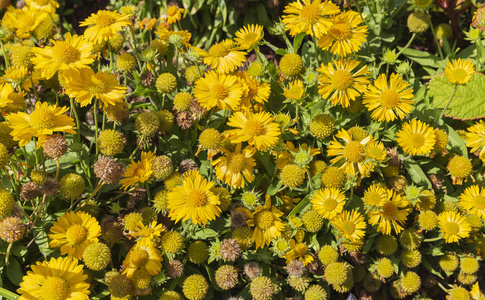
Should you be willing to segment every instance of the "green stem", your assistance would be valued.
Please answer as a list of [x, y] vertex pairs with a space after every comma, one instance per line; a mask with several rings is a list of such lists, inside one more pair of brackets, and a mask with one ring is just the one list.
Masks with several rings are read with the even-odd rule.
[[14, 300], [18, 299], [20, 296], [12, 292], [0, 287], [0, 296], [1, 296], [7, 299]]
[[410, 46], [416, 36], [416, 32], [415, 34], [414, 32], [412, 36], [406, 45], [400, 50], [396, 56], [397, 59], [399, 56], [400, 55]]
[[393, 19], [394, 16], [402, 10], [407, 3], [409, 1], [404, 0], [400, 6], [395, 10], [394, 11], [390, 16], [389, 19]]
[[129, 26], [130, 28], [130, 32], [132, 37], [135, 57], [137, 61], [140, 71], [141, 73], [142, 71], [142, 66], [138, 57], [138, 53], [139, 53], [134, 32], [133, 26]]
[[437, 241], [442, 239], [442, 237], [440, 236], [433, 238], [424, 239], [423, 242], [432, 242]]
[[439, 54], [441, 60], [443, 60], [444, 57], [442, 52], [441, 45], [438, 38], [437, 37], [435, 30], [432, 24], [430, 24], [430, 27], [436, 43], [437, 45], [438, 50]]
[[76, 121], [77, 132], [76, 137], [77, 135], [77, 142], [79, 142], [79, 144], [81, 140], [81, 136], [80, 121], [79, 116], [76, 109], [76, 106], [72, 98], [70, 98], [70, 102], [72, 110], [74, 113]]
[[365, 0], [367, 6], [369, 10], [371, 17], [373, 20], [374, 24], [378, 25], [377, 24], [377, 23], [374, 15], [368, 0]]
[[39, 101], [40, 99], [34, 84], [32, 77], [29, 78], [32, 85], [32, 88], [36, 101]]
[[96, 150], [96, 155], [98, 155], [99, 150], [97, 146], [98, 134], [98, 128], [97, 111], [98, 100], [97, 98], [94, 102], [93, 112], [95, 127], [95, 138], [94, 142]]
[[318, 49], [318, 44], [317, 37], [315, 35], [313, 28], [312, 29], [312, 36], [314, 47], [314, 52], [316, 63], [316, 68], [314, 69], [318, 69], [319, 67]]
[[0, 38], [0, 45], [4, 60], [5, 60], [5, 64], [7, 68], [10, 68], [10, 63], [8, 59], [7, 58], [4, 47], [3, 41]]
[[444, 108], [440, 115], [439, 120], [438, 118], [438, 122], [442, 119], [445, 113], [452, 101], [456, 93], [458, 85], [456, 85], [455, 83], [453, 92], [450, 98]]
[[478, 46], [478, 42], [479, 43], [482, 41], [478, 40], [474, 43], [476, 44], [476, 49], [477, 53], [476, 58], [476, 71], [479, 72], [481, 67], [480, 62], [480, 50]]
[[146, 182], [145, 185], [147, 193], [148, 200], [149, 202], [152, 198], [151, 197], [150, 188], [148, 182]]
[[9, 263], [9, 258], [11, 250], [13, 243], [14, 242], [10, 242], [7, 249], [5, 259], [5, 263], [8, 267]]

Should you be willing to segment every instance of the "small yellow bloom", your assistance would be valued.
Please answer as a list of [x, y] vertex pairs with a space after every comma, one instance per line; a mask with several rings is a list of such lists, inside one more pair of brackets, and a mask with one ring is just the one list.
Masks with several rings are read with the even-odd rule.
[[465, 217], [459, 212], [451, 211], [447, 211], [439, 214], [438, 219], [440, 229], [443, 234], [443, 238], [445, 239], [446, 243], [458, 242], [460, 239], [468, 237], [471, 230], [470, 226], [467, 222]]
[[185, 13], [185, 9], [177, 7], [176, 5], [172, 5], [168, 8], [167, 13], [167, 17], [165, 18], [167, 23], [170, 24], [176, 23], [177, 21], [181, 20], [183, 12], [184, 13]]
[[304, 265], [307, 265], [313, 261], [313, 257], [312, 255], [308, 253], [308, 246], [304, 243], [298, 242], [292, 239], [291, 239], [289, 243], [290, 243], [290, 248], [291, 250], [286, 253], [283, 257], [286, 261], [287, 264], [292, 261], [297, 259], [303, 262]]
[[273, 122], [273, 118], [269, 113], [265, 112], [255, 113], [257, 114], [251, 113], [244, 114], [241, 112], [235, 112], [229, 119], [227, 125], [229, 126], [238, 128], [230, 131], [230, 137], [231, 142], [237, 144], [246, 141], [251, 145], [254, 145], [258, 150], [265, 151], [276, 144], [281, 132], [277, 123]]
[[382, 234], [390, 235], [393, 228], [396, 234], [399, 234], [404, 228], [403, 226], [406, 221], [408, 215], [410, 210], [408, 201], [403, 199], [399, 194], [395, 193], [391, 190], [388, 190], [386, 200], [382, 201], [381, 202], [378, 207], [374, 207], [371, 211], [368, 212], [369, 222], [372, 225], [377, 225], [377, 231], [384, 233]]
[[344, 211], [343, 213], [339, 214], [331, 220], [332, 225], [334, 225], [342, 236], [346, 239], [352, 242], [358, 242], [363, 240], [365, 236], [367, 223], [366, 223], [363, 216], [358, 212], [354, 210], [350, 211]]
[[143, 183], [149, 180], [153, 172], [152, 163], [155, 158], [155, 154], [151, 152], [142, 152], [140, 161], [136, 162], [132, 160], [130, 164], [123, 175], [124, 178], [119, 181], [125, 191], [131, 185], [138, 183]]
[[251, 147], [247, 147], [241, 151], [242, 143], [239, 143], [234, 151], [225, 151], [224, 155], [213, 161], [212, 164], [215, 166], [217, 178], [234, 188], [245, 188], [245, 181], [251, 183], [255, 178], [251, 170], [256, 166], [256, 162], [253, 156], [257, 150]]
[[397, 134], [397, 138], [396, 140], [402, 148], [405, 153], [413, 155], [429, 155], [433, 149], [436, 141], [436, 136], [433, 128], [427, 124], [419, 120], [413, 119], [403, 125], [401, 129]]
[[235, 35], [236, 35], [235, 42], [239, 45], [240, 49], [249, 50], [258, 45], [258, 42], [262, 39], [264, 34], [263, 31], [263, 26], [259, 25], [251, 24], [238, 30]]
[[155, 246], [153, 242], [149, 239], [142, 239], [135, 244], [130, 250], [126, 256], [125, 260], [123, 262], [123, 266], [126, 268], [123, 272], [126, 276], [130, 278], [133, 276], [134, 272], [140, 269], [145, 270], [151, 275], [154, 276], [158, 274], [161, 270], [162, 264], [162, 258], [161, 253]]
[[445, 68], [445, 75], [451, 84], [465, 84], [469, 82], [475, 72], [473, 64], [470, 59], [465, 60], [459, 59], [455, 59], [447, 62], [447, 68]]
[[232, 75], [219, 74], [213, 71], [209, 71], [206, 75], [195, 82], [194, 95], [198, 100], [201, 106], [208, 110], [216, 106], [220, 109], [226, 109], [234, 110], [239, 106], [243, 92], [242, 86], [237, 81], [237, 77]]
[[93, 13], [86, 19], [80, 23], [80, 27], [90, 26], [84, 31], [84, 37], [88, 40], [96, 43], [100, 43], [108, 40], [115, 37], [119, 31], [122, 31], [123, 27], [131, 25], [131, 20], [130, 22], [131, 15], [122, 15], [117, 12], [115, 12], [104, 10], [100, 10], [96, 13]]
[[318, 212], [323, 218], [328, 219], [332, 219], [336, 216], [341, 213], [345, 204], [346, 198], [344, 193], [338, 189], [334, 188], [325, 188], [319, 190], [314, 196], [311, 201], [314, 210]]
[[485, 220], [485, 190], [481, 188], [481, 187], [477, 185], [473, 185], [465, 189], [463, 193], [460, 196], [460, 205], [470, 214], [476, 215]]
[[472, 148], [469, 152], [474, 153], [480, 151], [478, 157], [485, 163], [485, 123], [482, 119], [467, 129], [468, 131], [466, 134], [466, 146]]
[[208, 52], [205, 51], [199, 48], [194, 48], [204, 59], [204, 63], [209, 65], [212, 69], [216, 70], [219, 74], [227, 74], [233, 71], [239, 67], [243, 65], [246, 60], [245, 52], [237, 50], [232, 40], [227, 39], [223, 41], [215, 44], [210, 47]]

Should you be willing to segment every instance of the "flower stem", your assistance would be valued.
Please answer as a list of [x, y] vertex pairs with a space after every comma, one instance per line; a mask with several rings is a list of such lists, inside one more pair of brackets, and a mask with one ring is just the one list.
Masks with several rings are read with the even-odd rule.
[[440, 236], [433, 238], [424, 239], [423, 242], [432, 242], [437, 241], [442, 239], [442, 237]]
[[439, 119], [438, 120], [439, 123], [440, 121], [443, 117], [445, 113], [452, 101], [456, 93], [458, 85], [456, 85], [455, 83], [453, 92], [450, 98], [444, 108], [440, 115]]
[[438, 38], [437, 37], [434, 27], [430, 23], [430, 28], [434, 37], [435, 41], [436, 42], [439, 54], [441, 60], [443, 60], [444, 56], [443, 58], [442, 48], [441, 50], [441, 45]]
[[94, 103], [93, 112], [95, 127], [95, 138], [94, 142], [96, 150], [96, 155], [98, 155], [99, 150], [97, 146], [98, 134], [98, 128], [97, 111], [98, 99], [95, 99]]
[[317, 69], [319, 68], [319, 64], [318, 51], [319, 50], [318, 45], [318, 41], [314, 31], [312, 26], [312, 36], [314, 47], [314, 53], [316, 62], [316, 66], [315, 69]]
[[416, 32], [415, 34], [414, 32], [412, 36], [406, 45], [400, 50], [396, 56], [397, 59], [411, 44], [416, 36]]
[[479, 72], [481, 67], [480, 62], [480, 50], [478, 46], [478, 43], [481, 43], [481, 40], [476, 40], [475, 44], [476, 46], [477, 55], [476, 56], [476, 71]]
[[80, 123], [79, 116], [77, 112], [75, 104], [72, 98], [70, 98], [70, 102], [72, 110], [74, 113], [76, 121], [77, 131], [77, 142], [80, 142], [81, 140]]

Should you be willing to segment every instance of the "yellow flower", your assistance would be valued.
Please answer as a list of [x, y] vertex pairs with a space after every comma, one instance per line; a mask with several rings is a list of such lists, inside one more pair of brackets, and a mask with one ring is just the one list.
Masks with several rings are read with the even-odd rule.
[[351, 53], [355, 53], [359, 51], [362, 44], [366, 41], [367, 33], [367, 26], [358, 26], [364, 22], [357, 12], [350, 10], [341, 13], [332, 19], [332, 24], [329, 29], [328, 33], [320, 37], [318, 42], [318, 46], [325, 50], [329, 49], [334, 54], [344, 57]]
[[230, 139], [232, 143], [240, 143], [246, 141], [251, 145], [253, 145], [259, 150], [266, 151], [266, 149], [275, 145], [281, 132], [277, 123], [273, 122], [273, 118], [269, 113], [265, 112], [255, 113], [257, 114], [251, 113], [244, 114], [241, 112], [235, 112], [229, 119], [227, 126], [240, 128], [236, 129], [230, 130]]
[[352, 59], [340, 59], [335, 61], [334, 60], [335, 67], [331, 62], [325, 67], [323, 63], [317, 71], [323, 74], [318, 76], [318, 79], [321, 84], [318, 91], [326, 100], [330, 95], [330, 101], [335, 105], [339, 104], [345, 107], [350, 107], [350, 101], [354, 101], [359, 96], [366, 90], [366, 85], [370, 82], [367, 76], [368, 70], [367, 66], [363, 66], [363, 67], [354, 72], [352, 71], [359, 66], [360, 62]]
[[164, 230], [163, 224], [159, 224], [158, 225], [156, 221], [153, 221], [146, 226], [140, 221], [136, 224], [135, 230], [134, 231], [130, 233], [130, 235], [136, 238], [141, 237], [144, 239], [152, 240], [156, 237], [160, 237], [161, 234]]
[[234, 151], [225, 151], [224, 156], [220, 157], [211, 163], [215, 166], [217, 178], [227, 184], [236, 189], [245, 187], [245, 181], [251, 183], [255, 178], [251, 171], [256, 165], [255, 159], [252, 157], [256, 151], [253, 147], [247, 147], [241, 151], [242, 144], [240, 142], [236, 147]]
[[258, 248], [262, 248], [266, 245], [270, 244], [271, 240], [278, 238], [285, 226], [280, 218], [284, 213], [279, 210], [275, 207], [271, 205], [271, 198], [268, 196], [266, 199], [264, 206], [257, 206], [253, 214], [243, 207], [239, 209], [245, 214], [248, 219], [246, 223], [249, 227], [254, 227], [252, 238], [256, 245], [256, 249]]
[[252, 101], [254, 100], [258, 103], [262, 103], [267, 102], [271, 92], [271, 88], [270, 84], [266, 83], [261, 83], [257, 80], [248, 76], [246, 72], [241, 71], [236, 74], [239, 82], [243, 88], [243, 92], [240, 105], [245, 106], [252, 109], [253, 105]]
[[90, 67], [88, 65], [94, 61], [94, 54], [92, 53], [93, 45], [85, 41], [82, 36], [74, 35], [67, 33], [64, 41], [57, 41], [51, 40], [52, 46], [47, 46], [43, 48], [33, 48], [32, 51], [36, 56], [31, 59], [35, 66], [34, 68], [41, 71], [41, 76], [46, 79], [50, 79], [58, 70], [78, 70], [88, 68]]
[[403, 230], [403, 226], [406, 220], [409, 213], [410, 208], [408, 208], [409, 202], [403, 199], [399, 194], [395, 193], [391, 190], [388, 190], [387, 195], [387, 199], [381, 202], [378, 207], [374, 208], [366, 214], [369, 218], [368, 222], [372, 225], [377, 225], [377, 231], [387, 235], [391, 235], [392, 228], [394, 228], [395, 233], [398, 234]]
[[9, 100], [9, 95], [13, 93], [14, 91], [14, 89], [11, 84], [7, 83], [4, 83], [0, 84], [0, 108], [4, 108], [6, 106], [10, 103], [14, 103], [13, 102], [10, 98]]
[[122, 272], [128, 277], [131, 278], [134, 272], [141, 269], [147, 271], [150, 275], [154, 276], [158, 274], [161, 270], [162, 264], [162, 257], [161, 253], [155, 246], [153, 242], [149, 239], [142, 239], [135, 244], [130, 250], [126, 256], [125, 260], [123, 261], [123, 265], [126, 269]]
[[251, 24], [238, 30], [235, 34], [237, 38], [234, 38], [235, 42], [239, 45], [240, 49], [249, 50], [258, 45], [258, 42], [262, 39], [264, 34], [263, 31], [263, 26]]
[[152, 163], [155, 158], [155, 154], [151, 152], [142, 152], [140, 161], [136, 162], [132, 160], [130, 164], [123, 175], [124, 178], [119, 181], [125, 191], [131, 185], [138, 183], [143, 183], [149, 180], [153, 172], [152, 167]]
[[345, 129], [341, 129], [336, 135], [337, 138], [342, 139], [345, 143], [343, 144], [339, 143], [334, 136], [334, 141], [330, 141], [331, 145], [327, 147], [327, 156], [337, 156], [331, 160], [331, 163], [341, 168], [346, 174], [355, 175], [359, 173], [364, 177], [368, 177], [370, 174], [372, 163], [371, 161], [364, 163], [365, 159], [365, 151], [367, 143], [373, 140], [372, 136], [369, 135], [360, 141], [354, 141]]
[[84, 251], [86, 247], [93, 243], [98, 242], [98, 238], [101, 234], [101, 228], [97, 220], [90, 215], [84, 212], [72, 212], [72, 211], [60, 217], [53, 225], [50, 229], [49, 237], [51, 240], [48, 246], [55, 248], [59, 247], [62, 255], [68, 255], [81, 260]]
[[396, 140], [403, 149], [405, 153], [413, 155], [428, 155], [432, 150], [435, 144], [436, 140], [436, 136], [433, 128], [427, 124], [419, 120], [413, 119], [403, 125], [401, 129], [397, 134], [397, 138]]
[[485, 300], [485, 295], [482, 293], [478, 282], [476, 282], [472, 287], [470, 294], [473, 300]]
[[220, 202], [219, 197], [214, 194], [211, 190], [215, 183], [211, 181], [207, 181], [203, 176], [199, 174], [197, 170], [190, 170], [184, 177], [182, 186], [176, 186], [167, 194], [168, 202], [167, 206], [169, 210], [169, 217], [176, 222], [183, 221], [191, 219], [194, 224], [205, 225], [208, 221], [213, 220], [222, 213], [219, 206]]
[[482, 120], [479, 121], [472, 126], [467, 129], [469, 132], [466, 133], [466, 146], [473, 148], [469, 151], [472, 153], [479, 151], [479, 158], [485, 163], [485, 122]]
[[346, 198], [343, 192], [338, 189], [334, 188], [325, 188], [319, 190], [313, 197], [311, 201], [314, 210], [316, 210], [323, 218], [328, 219], [332, 219], [336, 216], [341, 213], [345, 204]]
[[289, 243], [290, 243], [290, 248], [291, 250], [286, 253], [283, 257], [286, 261], [287, 264], [294, 260], [298, 259], [298, 260], [302, 261], [305, 266], [312, 262], [313, 261], [313, 257], [312, 255], [308, 253], [308, 247], [305, 243], [301, 243], [296, 241], [292, 238]]
[[182, 16], [182, 15], [185, 11], [186, 10], [182, 8], [178, 8], [176, 5], [172, 5], [168, 8], [167, 13], [166, 21], [168, 24], [172, 24], [175, 23], [180, 20], [181, 20]]
[[363, 240], [365, 236], [366, 230], [367, 225], [363, 217], [359, 212], [353, 210], [351, 211], [345, 211], [341, 213], [334, 217], [331, 221], [332, 225], [336, 227], [339, 232], [344, 238], [353, 242], [358, 242]]
[[81, 22], [80, 23], [80, 27], [89, 26], [84, 33], [84, 37], [88, 40], [96, 43], [100, 43], [116, 36], [118, 32], [122, 30], [126, 26], [131, 25], [131, 20], [130, 22], [131, 15], [122, 15], [117, 12], [115, 12], [104, 10], [99, 10], [96, 14], [92, 13], [90, 17]]
[[126, 93], [127, 88], [120, 85], [115, 75], [100, 71], [96, 73], [91, 69], [82, 69], [78, 71], [66, 71], [62, 72], [65, 82], [65, 92], [70, 98], [75, 98], [77, 102], [81, 104], [81, 107], [85, 106], [91, 103], [93, 98], [94, 97], [102, 101], [105, 106], [112, 105], [116, 105], [117, 102], [123, 102], [123, 99]]
[[387, 189], [382, 187], [382, 185], [378, 184], [372, 184], [364, 193], [363, 201], [366, 206], [375, 207], [379, 206], [382, 201], [386, 201], [388, 196], [388, 191]]
[[243, 93], [242, 86], [237, 81], [237, 76], [220, 74], [213, 71], [210, 71], [206, 73], [204, 77], [199, 79], [195, 82], [194, 93], [195, 98], [197, 98], [201, 106], [208, 110], [216, 106], [220, 109], [226, 109], [233, 110], [238, 107]]
[[460, 196], [460, 205], [470, 214], [478, 216], [483, 219], [485, 219], [485, 191], [481, 187], [477, 185], [473, 185], [465, 189], [463, 193]]
[[297, 102], [303, 99], [303, 96], [305, 92], [305, 89], [302, 81], [300, 80], [295, 80], [297, 81], [290, 82], [288, 88], [284, 88], [284, 93], [285, 98], [292, 100], [297, 101]]
[[30, 38], [32, 32], [50, 15], [43, 11], [41, 11], [29, 6], [25, 6], [20, 9], [17, 9], [13, 6], [9, 6], [2, 20], [2, 25], [13, 31], [14, 29], [18, 38], [22, 39], [26, 39]]
[[28, 271], [24, 277], [17, 292], [22, 295], [17, 299], [22, 300], [40, 299], [73, 300], [81, 300], [88, 299], [90, 283], [85, 282], [88, 277], [83, 271], [83, 265], [78, 265], [78, 260], [70, 256], [64, 257], [52, 258], [48, 261], [37, 261], [35, 265], [31, 265], [32, 271]]
[[413, 92], [408, 82], [404, 82], [398, 74], [392, 73], [388, 84], [385, 74], [381, 74], [375, 81], [373, 85], [369, 85], [363, 101], [363, 104], [372, 112], [371, 117], [380, 122], [385, 121], [389, 122], [395, 120], [396, 118], [403, 119], [411, 112], [414, 101], [411, 99], [414, 97]]
[[19, 112], [7, 115], [6, 118], [9, 123], [9, 126], [13, 129], [10, 133], [14, 138], [15, 141], [19, 141], [19, 146], [26, 146], [32, 138], [34, 136], [38, 138], [37, 147], [39, 148], [43, 145], [46, 138], [56, 132], [65, 132], [75, 134], [74, 120], [68, 116], [64, 114], [69, 108], [67, 107], [56, 107], [56, 105], [49, 105], [46, 103], [36, 102], [34, 111], [29, 115], [23, 112]]
[[56, 9], [59, 7], [59, 3], [57, 1], [53, 0], [25, 0], [26, 5], [34, 9], [45, 12], [51, 14], [55, 13]]
[[467, 222], [465, 217], [459, 212], [451, 211], [447, 211], [439, 214], [438, 219], [440, 230], [443, 234], [443, 238], [445, 239], [446, 243], [458, 242], [460, 239], [468, 237], [471, 230], [470, 226]]
[[380, 162], [384, 161], [386, 159], [387, 155], [387, 151], [383, 143], [378, 141], [373, 141], [369, 142], [365, 150], [365, 155], [367, 158], [374, 159]]
[[285, 7], [284, 13], [288, 15], [283, 16], [282, 21], [285, 25], [286, 30], [290, 30], [290, 35], [294, 36], [299, 33], [304, 32], [309, 35], [319, 38], [328, 32], [333, 22], [327, 17], [339, 14], [340, 10], [338, 6], [329, 1], [322, 2], [321, 0], [298, 0], [291, 3]]
[[243, 65], [244, 62], [246, 61], [245, 52], [236, 50], [237, 49], [234, 44], [232, 40], [227, 39], [223, 41], [215, 44], [210, 47], [208, 52], [205, 51], [199, 48], [194, 48], [204, 59], [204, 63], [209, 65], [212, 69], [216, 70], [219, 74], [226, 74], [231, 72]]
[[460, 59], [456, 59], [447, 62], [447, 68], [445, 68], [445, 75], [451, 84], [466, 84], [471, 78], [475, 72], [473, 64], [470, 59], [464, 60]]

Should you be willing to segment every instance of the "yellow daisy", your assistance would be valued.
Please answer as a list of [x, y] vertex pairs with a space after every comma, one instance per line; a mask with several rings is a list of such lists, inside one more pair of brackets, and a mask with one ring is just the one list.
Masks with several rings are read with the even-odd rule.
[[445, 75], [451, 84], [466, 84], [471, 78], [475, 72], [473, 64], [470, 59], [463, 60], [461, 59], [455, 59], [447, 62], [447, 68], [445, 68]]
[[34, 8], [27, 5], [17, 10], [14, 6], [11, 5], [7, 7], [7, 11], [4, 15], [2, 19], [2, 26], [6, 27], [12, 31], [15, 31], [16, 36], [21, 39], [29, 39], [33, 31], [45, 20], [49, 17], [49, 14], [44, 11], [40, 11]]
[[270, 84], [266, 83], [260, 83], [257, 79], [249, 77], [246, 72], [242, 71], [236, 73], [239, 82], [243, 88], [243, 92], [240, 105], [248, 108], [252, 108], [252, 100], [258, 103], [262, 103], [267, 102], [271, 92], [271, 88]]
[[58, 107], [55, 105], [49, 105], [45, 102], [36, 102], [34, 111], [30, 115], [26, 113], [22, 112], [13, 113], [6, 116], [9, 126], [13, 129], [10, 133], [14, 138], [15, 141], [19, 141], [19, 146], [26, 146], [32, 138], [33, 136], [38, 137], [37, 148], [39, 148], [43, 145], [46, 138], [56, 132], [63, 132], [75, 134], [74, 120], [65, 114], [64, 113], [70, 109], [67, 107]]
[[243, 92], [242, 86], [237, 81], [237, 77], [232, 75], [219, 74], [213, 71], [210, 71], [206, 73], [204, 77], [199, 79], [195, 82], [194, 93], [195, 98], [197, 98], [201, 106], [208, 110], [216, 106], [220, 109], [224, 109], [235, 110], [239, 105]]
[[30, 59], [35, 66], [34, 68], [41, 71], [41, 76], [46, 79], [50, 78], [59, 70], [77, 70], [89, 68], [88, 65], [94, 61], [94, 54], [92, 53], [93, 45], [85, 41], [82, 36], [74, 35], [67, 33], [64, 41], [57, 41], [51, 40], [52, 46], [47, 46], [43, 48], [33, 48], [32, 52], [36, 56]]
[[482, 292], [481, 290], [478, 282], [474, 283], [470, 292], [470, 296], [471, 296], [473, 300], [485, 300], [485, 296]]
[[10, 99], [9, 98], [10, 94], [14, 93], [14, 89], [11, 84], [7, 83], [4, 83], [0, 84], [0, 109], [3, 108], [8, 105], [8, 104], [14, 102]]
[[254, 227], [252, 238], [256, 245], [256, 249], [258, 248], [262, 248], [266, 245], [269, 245], [273, 239], [275, 239], [279, 237], [285, 226], [280, 218], [284, 213], [275, 207], [271, 205], [271, 198], [268, 196], [266, 199], [264, 206], [257, 206], [254, 212], [250, 213], [247, 209], [243, 208], [240, 209], [246, 216], [248, 219], [246, 222], [249, 227]]
[[485, 123], [482, 119], [467, 129], [468, 131], [466, 134], [466, 146], [473, 148], [469, 151], [472, 153], [479, 151], [479, 158], [485, 163]]
[[83, 265], [78, 265], [78, 260], [70, 256], [57, 258], [51, 257], [49, 261], [37, 261], [35, 265], [31, 265], [32, 271], [28, 271], [24, 277], [17, 292], [21, 295], [18, 299], [21, 300], [46, 299], [67, 300], [81, 300], [88, 299], [90, 284], [86, 282], [88, 277], [83, 270]]
[[358, 211], [353, 210], [351, 211], [344, 211], [336, 216], [331, 220], [332, 225], [338, 230], [341, 236], [348, 240], [352, 242], [356, 242], [364, 240], [367, 225], [363, 217]]
[[318, 79], [321, 84], [318, 91], [324, 99], [330, 97], [328, 100], [335, 105], [339, 104], [345, 107], [350, 107], [350, 101], [353, 101], [364, 92], [369, 81], [367, 76], [368, 70], [367, 66], [364, 66], [354, 72], [353, 70], [359, 66], [360, 62], [352, 59], [340, 59], [333, 62], [334, 64], [330, 63], [325, 67], [323, 63], [317, 71], [323, 74], [318, 76]]
[[385, 121], [389, 122], [395, 120], [396, 118], [403, 119], [411, 112], [414, 101], [411, 99], [414, 97], [413, 92], [408, 82], [404, 82], [400, 75], [392, 73], [388, 84], [385, 74], [381, 74], [375, 81], [373, 85], [369, 85], [364, 97], [363, 103], [369, 111], [372, 111], [371, 117], [380, 122]]
[[403, 226], [406, 221], [410, 208], [408, 207], [410, 203], [399, 195], [391, 190], [388, 190], [387, 195], [387, 199], [381, 202], [378, 207], [374, 208], [366, 214], [369, 218], [368, 222], [372, 225], [377, 225], [377, 231], [390, 236], [393, 227], [396, 234], [398, 234], [404, 229]]
[[242, 144], [240, 142], [236, 147], [234, 151], [225, 151], [224, 155], [213, 161], [212, 164], [215, 166], [217, 178], [227, 184], [236, 189], [239, 188], [244, 188], [246, 182], [251, 183], [255, 178], [251, 170], [256, 166], [256, 162], [253, 156], [257, 151], [252, 147], [247, 147], [241, 151]]
[[419, 120], [413, 119], [403, 125], [401, 129], [397, 134], [397, 138], [396, 140], [403, 149], [405, 153], [413, 155], [428, 155], [432, 150], [435, 144], [436, 140], [436, 136], [433, 128], [427, 124]]
[[74, 98], [83, 107], [91, 103], [94, 97], [102, 101], [105, 106], [112, 105], [116, 105], [117, 102], [123, 102], [127, 89], [127, 88], [120, 85], [115, 75], [100, 71], [96, 73], [91, 69], [82, 69], [78, 71], [66, 71], [62, 72], [62, 76], [64, 77], [65, 85], [64, 84], [65, 92], [69, 97]]
[[365, 156], [368, 158], [376, 160], [380, 162], [383, 162], [387, 157], [387, 151], [383, 143], [375, 140], [368, 143], [365, 149]]
[[60, 217], [53, 225], [50, 229], [49, 237], [51, 240], [48, 246], [55, 248], [59, 247], [62, 255], [68, 255], [81, 260], [85, 248], [92, 243], [98, 242], [98, 238], [101, 234], [101, 228], [97, 220], [86, 212], [72, 212], [72, 211]]
[[183, 221], [191, 219], [194, 224], [204, 225], [209, 221], [214, 220], [221, 214], [221, 210], [219, 206], [220, 202], [219, 197], [214, 194], [211, 190], [215, 183], [211, 181], [207, 181], [203, 176], [199, 174], [197, 170], [190, 170], [184, 177], [182, 186], [176, 186], [168, 193], [167, 197], [168, 201], [167, 206], [169, 210], [169, 217], [176, 222]]
[[298, 0], [286, 6], [284, 11], [285, 15], [282, 20], [285, 25], [286, 30], [290, 30], [290, 35], [294, 36], [299, 33], [304, 32], [309, 35], [319, 38], [328, 32], [333, 23], [328, 17], [336, 15], [340, 13], [340, 10], [338, 6], [329, 1], [322, 2], [321, 0]]
[[227, 39], [223, 41], [215, 44], [210, 47], [208, 52], [198, 48], [194, 48], [204, 59], [204, 63], [208, 65], [219, 73], [224, 74], [230, 73], [242, 65], [246, 61], [245, 52], [237, 50], [232, 40]]
[[275, 145], [281, 133], [278, 124], [273, 122], [273, 118], [268, 112], [252, 113], [250, 112], [246, 114], [239, 112], [235, 112], [229, 119], [227, 125], [233, 127], [235, 127], [239, 129], [230, 130], [230, 138], [232, 143], [240, 143], [246, 141], [251, 145], [254, 145], [258, 150], [263, 151]]
[[[368, 177], [370, 174], [372, 162], [365, 162], [365, 151], [367, 143], [373, 140], [373, 136], [369, 135], [360, 141], [353, 141], [348, 131], [342, 128], [335, 136], [333, 141], [329, 142], [332, 144], [327, 149], [327, 156], [337, 156], [331, 160], [331, 163], [341, 168], [346, 174], [355, 175], [359, 173], [364, 177]], [[344, 144], [339, 143], [335, 138], [336, 137], [343, 140]]]
[[144, 225], [140, 220], [136, 225], [134, 232], [130, 232], [130, 235], [136, 238], [140, 237], [143, 239], [147, 239], [151, 241], [157, 237], [160, 237], [161, 233], [165, 230], [163, 224], [157, 224], [157, 221], [153, 221], [147, 225]]
[[478, 185], [474, 185], [465, 189], [464, 192], [460, 196], [460, 205], [466, 210], [468, 214], [476, 215], [485, 220], [485, 191]]
[[156, 248], [154, 243], [149, 239], [142, 239], [135, 244], [130, 250], [126, 256], [125, 260], [123, 261], [123, 265], [126, 269], [122, 272], [128, 277], [131, 278], [134, 272], [138, 270], [143, 269], [147, 271], [150, 275], [154, 276], [158, 274], [161, 270], [162, 266], [162, 256], [160, 251]]
[[332, 19], [332, 24], [330, 27], [328, 32], [319, 38], [318, 46], [325, 50], [329, 50], [334, 54], [344, 57], [351, 53], [355, 53], [359, 51], [362, 45], [366, 41], [367, 33], [367, 26], [358, 26], [364, 22], [357, 12], [350, 10], [341, 13]]
[[80, 22], [80, 27], [90, 26], [84, 31], [84, 37], [89, 41], [96, 43], [100, 43], [116, 36], [118, 32], [122, 30], [126, 26], [131, 25], [131, 20], [130, 22], [131, 14], [123, 15], [116, 12], [104, 10], [100, 10], [96, 12], [98, 13], [93, 13], [87, 18], [84, 21]]
[[46, 12], [46, 13], [53, 14], [59, 6], [58, 2], [54, 0], [25, 0], [25, 4], [33, 9]]
[[443, 238], [445, 239], [446, 243], [451, 243], [458, 242], [460, 239], [468, 237], [471, 230], [470, 224], [466, 222], [466, 217], [459, 212], [451, 211], [446, 211], [439, 214], [438, 218], [438, 222], [440, 230], [443, 234]]
[[284, 87], [283, 93], [286, 99], [292, 100], [296, 102], [303, 100], [303, 97], [305, 93], [305, 88], [302, 81], [300, 80], [296, 80], [288, 83], [288, 88]]
[[312, 262], [313, 260], [313, 256], [309, 253], [308, 248], [308, 246], [304, 243], [300, 243], [296, 241], [292, 238], [289, 243], [290, 249], [283, 257], [286, 261], [287, 264], [294, 260], [298, 260], [302, 261], [305, 266]]
[[332, 219], [336, 216], [341, 213], [346, 202], [346, 198], [343, 192], [338, 189], [334, 188], [327, 188], [323, 189], [320, 189], [313, 197], [311, 201], [314, 210], [316, 210], [323, 218], [328, 219]]
[[236, 37], [234, 40], [238, 44], [240, 49], [246, 50], [250, 51], [253, 48], [258, 45], [259, 41], [263, 38], [264, 33], [263, 32], [263, 26], [259, 25], [250, 24], [240, 29], [235, 33]]
[[181, 20], [183, 12], [184, 13], [185, 13], [185, 9], [177, 7], [176, 5], [172, 5], [168, 8], [167, 13], [166, 21], [168, 24], [172, 24], [175, 23], [180, 20]]
[[132, 160], [130, 164], [123, 175], [123, 178], [119, 181], [122, 186], [126, 192], [128, 187], [137, 183], [143, 183], [149, 180], [153, 172], [152, 163], [155, 158], [155, 154], [151, 152], [142, 152], [140, 161], [136, 162]]
[[373, 184], [364, 192], [364, 196], [362, 199], [363, 201], [366, 206], [375, 207], [379, 206], [382, 201], [386, 201], [388, 197], [388, 191], [385, 187], [384, 189], [381, 184]]

